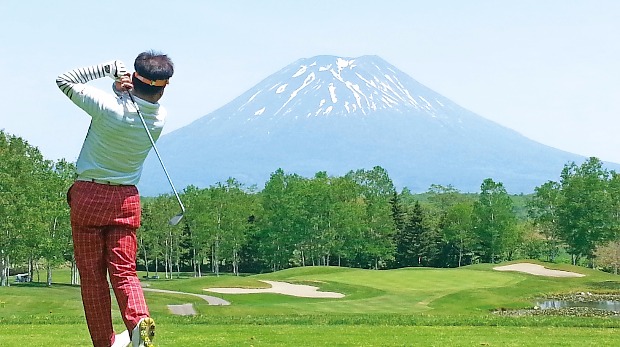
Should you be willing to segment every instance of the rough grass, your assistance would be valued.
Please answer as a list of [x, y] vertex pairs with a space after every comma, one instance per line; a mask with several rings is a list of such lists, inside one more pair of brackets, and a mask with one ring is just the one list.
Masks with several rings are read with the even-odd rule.
[[[500, 308], [514, 309], [531, 307], [536, 298], [547, 294], [587, 291], [594, 292], [620, 292], [620, 277], [579, 267], [539, 263], [551, 268], [585, 273], [583, 278], [549, 278], [518, 273], [492, 271], [492, 265], [484, 264], [455, 269], [431, 269], [415, 268], [379, 271], [330, 267], [312, 267], [291, 269], [269, 274], [240, 277], [231, 275], [144, 281], [152, 288], [218, 296], [231, 302], [232, 306], [210, 306], [203, 300], [194, 296], [146, 292], [148, 304], [158, 324], [158, 345], [163, 346], [489, 346], [602, 346], [615, 344], [620, 330], [620, 318], [524, 317], [499, 317], [490, 311]], [[89, 344], [78, 287], [55, 282], [51, 288], [34, 283], [15, 285], [0, 291], [0, 346], [32, 345], [77, 346]], [[311, 299], [272, 294], [233, 295], [204, 292], [205, 287], [232, 287], [259, 288], [268, 286], [259, 280], [275, 280], [314, 285], [325, 291], [341, 292], [347, 295], [342, 299]], [[166, 305], [192, 303], [200, 315], [193, 317], [179, 317], [170, 314]], [[116, 329], [123, 329], [118, 313], [115, 308], [113, 314]], [[55, 271], [55, 279], [68, 279], [68, 275], [62, 271]]]
[[[395, 346], [456, 347], [464, 346], [531, 347], [549, 346], [586, 347], [615, 346], [618, 340], [616, 329], [581, 328], [577, 331], [573, 328], [528, 327], [450, 326], [360, 326], [339, 325], [329, 326], [295, 325], [188, 325], [164, 323], [157, 326], [161, 333], [156, 339], [157, 346], [169, 346], [202, 347], [207, 346], [230, 347], [251, 346], [255, 347], [266, 346], [286, 347], [295, 346], [318, 346], [327, 347], [350, 346], [381, 347]], [[90, 346], [90, 341], [85, 327], [74, 324], [56, 324], [52, 325], [38, 325], [0, 326], [3, 347], [40, 346]]]

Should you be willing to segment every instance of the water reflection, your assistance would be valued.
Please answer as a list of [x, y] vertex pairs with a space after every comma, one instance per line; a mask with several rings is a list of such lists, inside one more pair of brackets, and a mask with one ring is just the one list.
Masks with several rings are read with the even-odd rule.
[[536, 302], [536, 306], [537, 306], [541, 309], [553, 309], [576, 307], [584, 307], [604, 310], [613, 311], [620, 311], [620, 301], [613, 301], [609, 300], [603, 301], [598, 301], [584, 302], [580, 301], [558, 300], [545, 300]]

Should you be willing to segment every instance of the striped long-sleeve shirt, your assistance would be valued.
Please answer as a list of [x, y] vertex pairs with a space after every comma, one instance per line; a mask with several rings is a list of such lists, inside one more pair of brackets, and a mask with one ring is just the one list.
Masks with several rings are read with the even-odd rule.
[[[93, 66], [72, 70], [58, 76], [56, 82], [61, 91], [74, 103], [92, 117], [90, 126], [77, 161], [77, 171], [79, 179], [93, 179], [127, 185], [136, 185], [140, 178], [144, 161], [152, 146], [133, 104], [126, 94], [117, 92], [113, 87], [115, 93], [106, 93], [85, 83], [106, 76], [103, 64]], [[154, 140], [159, 139], [165, 120], [166, 110], [157, 103], [153, 103], [134, 97]]]

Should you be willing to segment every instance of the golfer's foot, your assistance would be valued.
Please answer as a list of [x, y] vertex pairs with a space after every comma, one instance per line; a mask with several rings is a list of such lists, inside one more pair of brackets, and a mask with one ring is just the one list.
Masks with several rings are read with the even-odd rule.
[[152, 342], [155, 334], [155, 323], [153, 319], [149, 317], [146, 317], [141, 319], [132, 332], [131, 342], [133, 347], [152, 347], [154, 346]]
[[131, 343], [129, 332], [126, 330], [119, 334], [115, 335], [115, 339], [114, 343], [111, 347], [128, 347]]

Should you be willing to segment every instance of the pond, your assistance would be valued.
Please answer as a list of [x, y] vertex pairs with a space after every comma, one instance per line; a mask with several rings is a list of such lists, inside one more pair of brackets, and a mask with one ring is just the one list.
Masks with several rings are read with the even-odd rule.
[[560, 300], [543, 300], [541, 301], [537, 301], [536, 304], [540, 309], [555, 309], [564, 308], [579, 307], [583, 307], [620, 312], [620, 301], [607, 300], [595, 301], [582, 301]]

